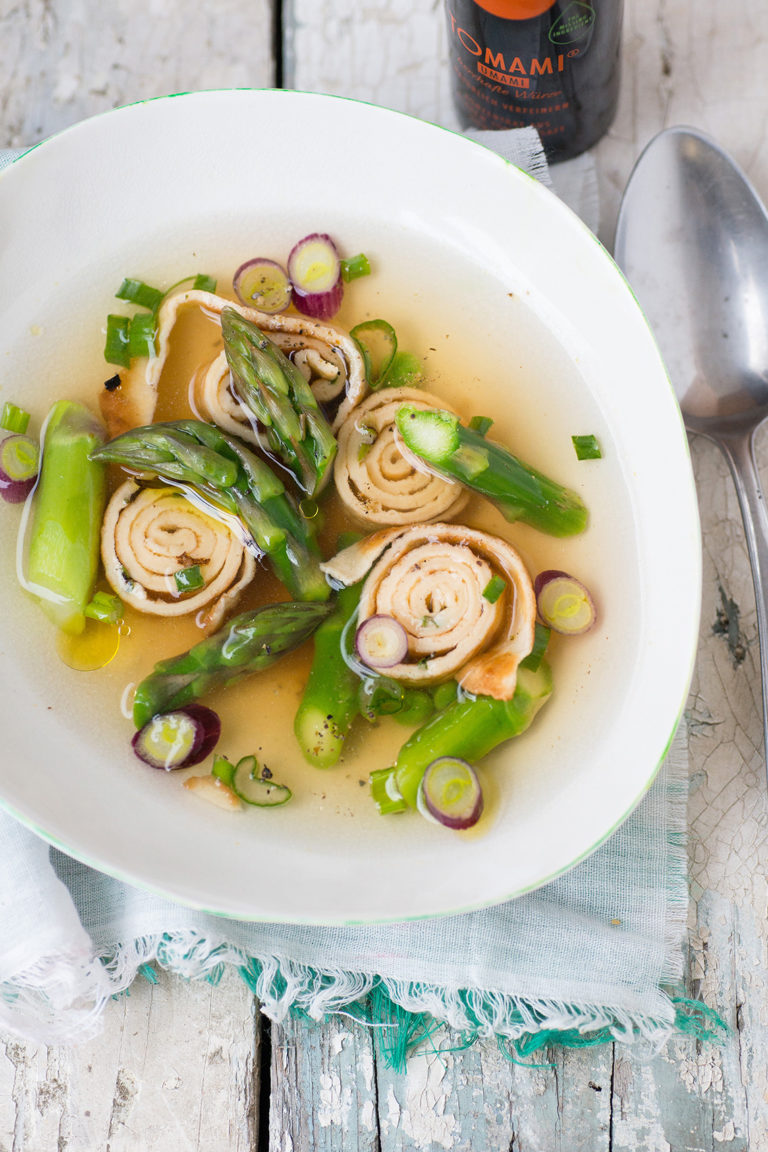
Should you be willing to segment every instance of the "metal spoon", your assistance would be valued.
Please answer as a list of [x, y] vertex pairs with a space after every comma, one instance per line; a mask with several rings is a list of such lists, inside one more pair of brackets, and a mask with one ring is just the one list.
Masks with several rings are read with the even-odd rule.
[[697, 130], [677, 126], [662, 132], [651, 141], [636, 163], [622, 198], [614, 251], [655, 333], [689, 432], [703, 434], [720, 445], [729, 463], [743, 518], [755, 589], [762, 684], [765, 746], [768, 750], [768, 518], [754, 457], [754, 433], [768, 414], [768, 213], [742, 171], [722, 149]]

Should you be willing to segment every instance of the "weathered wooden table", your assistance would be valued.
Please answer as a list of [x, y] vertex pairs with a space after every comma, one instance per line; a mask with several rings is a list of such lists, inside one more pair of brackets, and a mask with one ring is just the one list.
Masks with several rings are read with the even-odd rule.
[[[509, 1064], [491, 1044], [442, 1057], [416, 1056], [402, 1076], [377, 1064], [369, 1035], [340, 1019], [323, 1027], [298, 1023], [269, 1027], [240, 978], [232, 975], [216, 988], [162, 975], [157, 985], [141, 982], [109, 1005], [102, 1036], [80, 1049], [44, 1048], [6, 1040], [0, 1064], [0, 1149], [18, 1152], [184, 1152], [188, 1149], [286, 1152], [507, 1149], [516, 1152], [667, 1152], [768, 1150], [767, 810], [754, 601], [737, 504], [727, 471], [715, 448], [700, 440], [693, 448], [703, 519], [705, 582], [700, 651], [688, 708], [691, 729], [689, 989], [719, 1011], [732, 1028], [722, 1049], [675, 1042], [648, 1064], [622, 1046], [551, 1055], [552, 1066], [533, 1070]], [[438, 122], [451, 122], [441, 0], [220, 0], [213, 6], [180, 1], [0, 0], [0, 148], [30, 144], [87, 115], [137, 99], [194, 88], [279, 85], [364, 98]], [[595, 150], [602, 204], [600, 235], [610, 245], [619, 195], [640, 148], [662, 126], [685, 122], [706, 129], [734, 153], [767, 199], [768, 173], [765, 11], [752, 0], [627, 0], [622, 98], [613, 129]]]

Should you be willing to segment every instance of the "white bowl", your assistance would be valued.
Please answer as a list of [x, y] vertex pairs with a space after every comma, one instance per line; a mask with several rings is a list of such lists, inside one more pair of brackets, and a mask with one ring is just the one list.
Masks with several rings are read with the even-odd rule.
[[[402, 115], [343, 99], [278, 91], [224, 91], [190, 94], [133, 105], [83, 122], [31, 150], [0, 175], [0, 399], [21, 403], [39, 418], [56, 397], [97, 392], [110, 372], [102, 359], [103, 321], [124, 274], [167, 284], [193, 271], [230, 275], [241, 260], [260, 253], [283, 259], [294, 241], [311, 230], [331, 232], [349, 254], [367, 252], [375, 273], [347, 288], [349, 313], [390, 318], [406, 347], [426, 355], [431, 389], [446, 386], [467, 417], [478, 412], [478, 382], [493, 377], [497, 387], [497, 429], [520, 456], [582, 492], [592, 515], [585, 536], [560, 543], [513, 525], [507, 531], [533, 567], [564, 567], [587, 580], [599, 605], [599, 625], [585, 638], [558, 641], [552, 654], [556, 692], [527, 734], [496, 752], [483, 769], [490, 798], [487, 818], [471, 836], [429, 826], [417, 815], [378, 817], [360, 780], [378, 763], [365, 754], [325, 774], [302, 766], [290, 731], [261, 754], [295, 792], [286, 808], [229, 815], [202, 803], [180, 786], [178, 776], [145, 769], [129, 752], [130, 725], [99, 686], [99, 674], [71, 673], [56, 661], [51, 632], [16, 583], [13, 556], [18, 511], [0, 508], [0, 547], [4, 610], [0, 623], [2, 800], [11, 812], [68, 853], [119, 877], [204, 909], [242, 918], [348, 924], [450, 913], [505, 900], [547, 882], [594, 850], [632, 810], [651, 783], [683, 711], [696, 647], [700, 597], [700, 531], [687, 443], [675, 399], [647, 324], [616, 266], [580, 220], [541, 184], [469, 140]], [[569, 435], [596, 432], [605, 454], [599, 462], [577, 462]], [[393, 725], [386, 739], [393, 748], [407, 733]]]

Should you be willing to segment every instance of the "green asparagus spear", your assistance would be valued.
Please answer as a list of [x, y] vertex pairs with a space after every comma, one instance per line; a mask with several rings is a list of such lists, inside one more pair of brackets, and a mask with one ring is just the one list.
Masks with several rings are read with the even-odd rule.
[[515, 694], [510, 701], [500, 701], [488, 696], [469, 697], [457, 700], [442, 711], [437, 713], [411, 736], [401, 748], [395, 766], [395, 784], [404, 801], [412, 807], [416, 806], [419, 787], [425, 770], [432, 761], [443, 756], [459, 757], [475, 763], [501, 743], [523, 733], [552, 692], [552, 678], [549, 666], [543, 659], [536, 670], [520, 667]]
[[134, 698], [133, 717], [136, 727], [141, 728], [156, 714], [180, 708], [197, 700], [215, 690], [268, 667], [282, 655], [294, 649], [307, 639], [332, 610], [329, 604], [287, 602], [270, 605], [242, 613], [184, 653], [157, 663], [153, 672], [139, 684]]
[[578, 534], [586, 528], [588, 512], [579, 495], [523, 463], [502, 446], [487, 439], [475, 430], [462, 426], [455, 414], [439, 409], [425, 410], [403, 404], [396, 414], [397, 428], [407, 448], [438, 474], [458, 481], [492, 501], [509, 521], [519, 520], [554, 537]]
[[188, 486], [205, 500], [214, 515], [220, 509], [237, 517], [245, 528], [255, 551], [267, 557], [276, 575], [297, 600], [327, 600], [331, 592], [320, 568], [320, 554], [309, 524], [300, 514], [281, 481], [268, 465], [237, 440], [212, 425], [197, 420], [181, 420], [143, 426], [124, 433], [92, 453], [91, 460], [117, 463], [142, 471], [150, 471], [169, 481]]
[[358, 694], [361, 680], [345, 661], [342, 649], [342, 632], [356, 611], [362, 585], [358, 584], [342, 588], [339, 592], [334, 612], [321, 623], [314, 635], [315, 650], [311, 671], [294, 722], [294, 731], [305, 759], [318, 768], [329, 768], [337, 762], [353, 720], [359, 711]]
[[337, 445], [330, 427], [302, 373], [262, 331], [231, 308], [224, 308], [220, 314], [226, 355], [236, 392], [263, 426], [269, 447], [293, 474], [300, 487], [311, 497], [319, 493], [330, 478]]
[[98, 567], [100, 531], [106, 494], [104, 465], [91, 459], [89, 454], [105, 439], [101, 426], [87, 408], [77, 402], [59, 401], [52, 409], [45, 428], [41, 474], [33, 501], [25, 577], [45, 612], [58, 627], [71, 634], [80, 634], [85, 626], [85, 609], [90, 601]]

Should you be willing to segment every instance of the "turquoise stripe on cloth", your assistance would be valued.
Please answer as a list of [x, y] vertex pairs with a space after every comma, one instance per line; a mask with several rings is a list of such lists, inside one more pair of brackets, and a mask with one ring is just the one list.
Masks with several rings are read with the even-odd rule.
[[[453, 1048], [481, 1037], [495, 1037], [512, 1058], [523, 1058], [545, 1044], [581, 1046], [618, 1041], [658, 1048], [675, 1032], [715, 1036], [720, 1022], [705, 1008], [681, 997], [682, 947], [687, 907], [685, 840], [687, 761], [685, 733], [680, 731], [654, 784], [636, 810], [600, 848], [569, 872], [538, 890], [501, 905], [461, 915], [385, 925], [330, 927], [238, 922], [190, 910], [100, 874], [53, 849], [50, 857], [57, 876], [70, 894], [83, 928], [100, 960], [97, 977], [91, 971], [91, 1000], [125, 990], [139, 973], [150, 979], [154, 965], [193, 979], [218, 980], [225, 966], [234, 966], [259, 998], [262, 1010], [277, 1022], [294, 1012], [319, 1020], [339, 1011], [375, 1026], [381, 1051], [398, 1067], [411, 1047], [420, 1043]], [[8, 994], [15, 992], [20, 1011], [31, 995], [12, 980], [6, 983], [6, 1021], [10, 1012]]]

